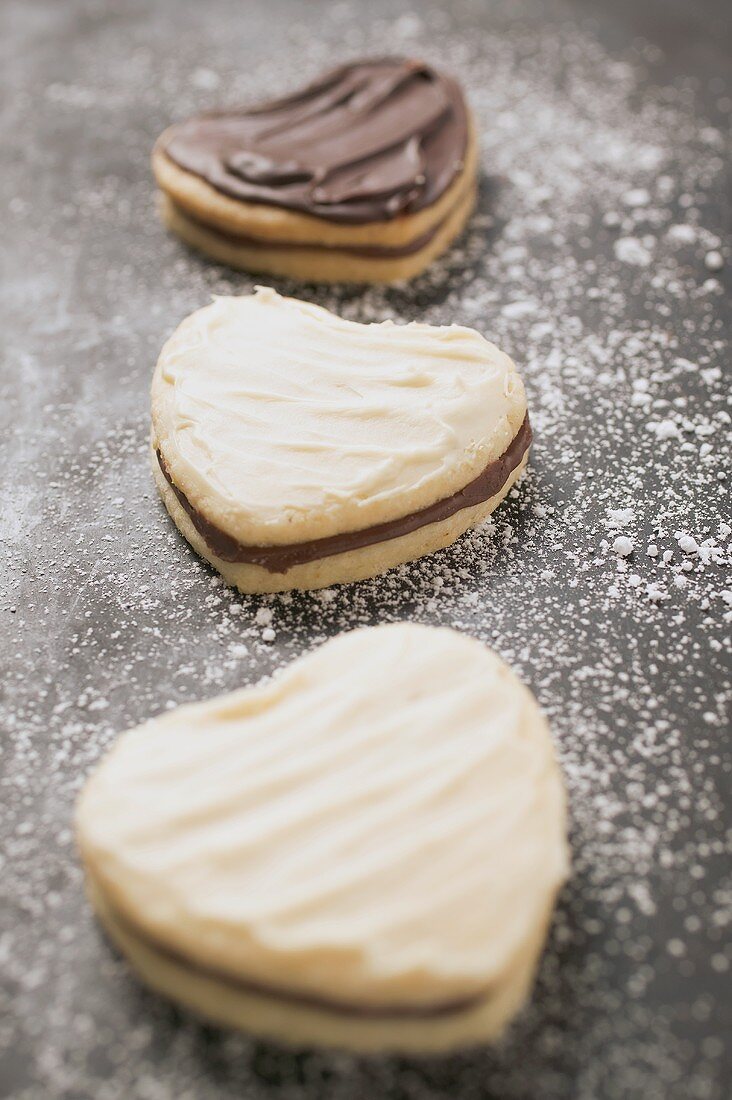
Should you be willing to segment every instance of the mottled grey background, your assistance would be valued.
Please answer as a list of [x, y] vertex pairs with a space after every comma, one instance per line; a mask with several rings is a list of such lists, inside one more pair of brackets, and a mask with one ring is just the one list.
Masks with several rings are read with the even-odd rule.
[[[728, 503], [725, 252], [730, 90], [725, 84], [727, 3], [642, 0], [404, 4], [402, 0], [143, 2], [5, 0], [0, 9], [3, 252], [0, 551], [4, 561], [0, 595], [2, 798], [0, 1092], [15, 1098], [326, 1100], [626, 1100], [720, 1100], [730, 1094], [730, 836]], [[532, 685], [551, 720], [571, 796], [574, 876], [561, 897], [532, 1002], [498, 1047], [429, 1061], [289, 1052], [204, 1026], [141, 988], [101, 936], [86, 906], [69, 823], [75, 792], [115, 733], [173, 704], [250, 683], [324, 638], [353, 625], [407, 617], [455, 625], [492, 643]], [[177, 323], [213, 293], [240, 293], [256, 281], [207, 264], [166, 236], [156, 221], [147, 157], [161, 128], [197, 108], [280, 92], [344, 57], [386, 51], [424, 54], [462, 78], [478, 120], [484, 166], [478, 214], [461, 244], [411, 288], [299, 288], [300, 293], [356, 319], [470, 323], [501, 343], [522, 366], [536, 430], [531, 472], [489, 527], [436, 556], [372, 582], [313, 595], [250, 600], [226, 590], [178, 537], [152, 490], [146, 455], [149, 378], [160, 345]], [[620, 534], [633, 539], [627, 559], [612, 549]]]

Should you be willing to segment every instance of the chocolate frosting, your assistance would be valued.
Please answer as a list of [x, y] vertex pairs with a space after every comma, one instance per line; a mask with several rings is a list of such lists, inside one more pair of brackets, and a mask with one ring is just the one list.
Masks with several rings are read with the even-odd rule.
[[354, 224], [388, 220], [401, 213], [414, 213], [434, 203], [447, 189], [463, 165], [468, 139], [468, 119], [464, 100], [458, 84], [425, 63], [401, 58], [384, 58], [347, 63], [295, 94], [258, 107], [201, 114], [171, 128], [165, 139], [163, 150], [176, 165], [202, 178], [219, 191], [236, 199], [279, 206], [336, 222]]
[[472, 507], [493, 497], [502, 489], [511, 474], [520, 463], [532, 440], [532, 433], [527, 413], [516, 435], [501, 456], [488, 464], [478, 476], [454, 494], [405, 516], [366, 528], [304, 542], [275, 545], [245, 545], [212, 524], [194, 507], [172, 479], [160, 449], [156, 452], [161, 471], [198, 532], [215, 555], [223, 561], [254, 564], [271, 573], [285, 573], [295, 566], [402, 536], [427, 525], [446, 519], [465, 508]]

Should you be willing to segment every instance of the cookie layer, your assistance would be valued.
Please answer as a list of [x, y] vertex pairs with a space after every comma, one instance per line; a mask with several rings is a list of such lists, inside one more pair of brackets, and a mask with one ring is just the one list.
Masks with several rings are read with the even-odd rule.
[[251, 563], [226, 561], [216, 554], [196, 528], [172, 486], [164, 477], [154, 451], [152, 457], [153, 475], [162, 500], [179, 530], [196, 552], [221, 574], [227, 583], [246, 593], [272, 593], [290, 589], [309, 590], [341, 583], [355, 582], [375, 576], [392, 568], [449, 546], [472, 527], [482, 522], [495, 510], [524, 472], [527, 462], [527, 455], [508, 478], [501, 491], [484, 503], [464, 509], [450, 517], [396, 538], [291, 567], [284, 573], [275, 573]]
[[[190, 542], [192, 526], [215, 559], [245, 562], [257, 571], [237, 583], [255, 591], [312, 585], [305, 578], [292, 575], [296, 566], [328, 559], [319, 584], [354, 579], [348, 553], [359, 551], [358, 575], [364, 576], [405, 560], [402, 537], [418, 532], [420, 554], [444, 544], [445, 520], [458, 519], [458, 535], [473, 521], [470, 511], [498, 501], [522, 467], [530, 440], [523, 387], [510, 359], [471, 329], [418, 325], [361, 325], [338, 318], [324, 310], [261, 288], [251, 297], [220, 299], [186, 319], [162, 350], [153, 382], [153, 450], [158, 454], [156, 479], [172, 516]], [[303, 556], [302, 545], [321, 543], [322, 553]], [[369, 570], [369, 550], [377, 543], [380, 551]], [[276, 584], [256, 573], [277, 574]]]
[[291, 1041], [369, 1048], [436, 1049], [497, 1035], [526, 994], [555, 894], [567, 870], [563, 792], [545, 722], [530, 694], [499, 659], [479, 643], [449, 631], [401, 624], [344, 635], [294, 664], [275, 682], [171, 713], [123, 736], [87, 785], [78, 805], [77, 828], [93, 901], [110, 932], [150, 984], [216, 1019]]
[[[173, 126], [160, 137], [153, 154], [154, 176], [169, 201], [163, 204], [163, 220], [190, 244], [233, 266], [313, 279], [383, 281], [410, 277], [446, 248], [463, 226], [475, 199], [476, 145], [463, 97], [456, 83], [423, 63], [393, 58], [352, 63], [323, 77], [320, 81], [292, 97], [256, 109], [210, 113]], [[373, 249], [390, 251], [393, 255], [368, 255]]]
[[288, 242], [259, 240], [225, 231], [207, 224], [192, 216], [166, 195], [161, 195], [160, 212], [164, 224], [188, 245], [221, 263], [238, 270], [317, 282], [372, 283], [392, 283], [414, 278], [448, 248], [461, 233], [474, 207], [476, 195], [472, 180], [465, 179], [459, 198], [443, 219], [416, 238], [411, 238], [405, 244], [389, 246], [356, 245], [343, 247], [318, 244], [294, 245]]
[[527, 416], [506, 451], [483, 470], [472, 482], [451, 496], [410, 514], [375, 526], [310, 541], [279, 546], [257, 546], [242, 544], [208, 521], [204, 515], [195, 509], [173, 481], [160, 449], [155, 454], [159, 468], [198, 532], [216, 556], [226, 561], [258, 565], [272, 573], [283, 573], [296, 566], [398, 538], [450, 518], [455, 514], [491, 499], [502, 490], [510, 475], [519, 467], [530, 445], [532, 434]]

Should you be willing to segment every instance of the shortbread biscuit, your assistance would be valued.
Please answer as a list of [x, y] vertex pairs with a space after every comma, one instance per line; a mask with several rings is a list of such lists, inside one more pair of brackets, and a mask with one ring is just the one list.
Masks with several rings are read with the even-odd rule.
[[201, 115], [170, 127], [157, 142], [153, 154], [153, 171], [163, 194], [161, 213], [166, 224], [187, 243], [223, 263], [246, 270], [319, 281], [386, 282], [407, 279], [419, 273], [451, 244], [463, 227], [474, 204], [477, 167], [476, 139], [462, 93], [455, 81], [421, 62], [396, 57], [348, 63], [288, 98], [246, 110], [228, 110]]
[[530, 693], [500, 659], [480, 643], [453, 631], [403, 623], [344, 634], [293, 664], [272, 682], [166, 714], [122, 736], [83, 790], [77, 809], [77, 833], [93, 905], [107, 930], [147, 983], [212, 1020], [296, 1045], [318, 1044], [357, 1050], [437, 1051], [497, 1037], [527, 997], [556, 894], [568, 871], [564, 793], [546, 722]]
[[523, 385], [511, 360], [472, 329], [451, 326], [360, 324], [340, 319], [323, 309], [260, 287], [253, 296], [221, 298], [187, 318], [162, 349], [152, 385], [152, 460], [157, 486], [175, 523], [194, 548], [233, 585], [248, 593], [313, 588], [365, 578], [449, 544], [496, 508], [525, 467], [531, 437]]

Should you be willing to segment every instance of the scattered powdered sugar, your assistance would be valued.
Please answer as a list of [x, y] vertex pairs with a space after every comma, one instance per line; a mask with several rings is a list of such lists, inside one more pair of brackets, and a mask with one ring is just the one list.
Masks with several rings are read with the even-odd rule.
[[604, 523], [606, 527], [613, 529], [620, 529], [626, 527], [634, 522], [636, 518], [636, 510], [632, 507], [624, 508], [607, 508]]
[[615, 255], [621, 262], [635, 266], [646, 267], [651, 263], [653, 257], [651, 249], [646, 242], [642, 242], [636, 238], [630, 237], [616, 239], [613, 246]]
[[[509, 6], [402, 12], [376, 2], [367, 19], [352, 0], [325, 7], [236, 6], [217, 0], [207, 5], [123, 9], [101, 20], [101, 5], [26, 7], [27, 33], [38, 49], [6, 60], [14, 95], [4, 125], [36, 139], [6, 170], [7, 245], [19, 258], [5, 289], [11, 377], [3, 378], [11, 496], [0, 521], [0, 551], [9, 557], [2, 595], [5, 847], [0, 948], [17, 1022], [2, 1025], [17, 1099], [70, 1096], [172, 1098], [304, 1096], [334, 1098], [500, 1096], [502, 1100], [644, 1096], [644, 1100], [722, 1100], [732, 912], [724, 816], [731, 775], [727, 730], [732, 609], [723, 279], [728, 270], [717, 205], [727, 126], [704, 107], [687, 79], [666, 83], [659, 49], [634, 37], [632, 47], [609, 54], [581, 18], [550, 16], [532, 0], [525, 20]], [[532, 1002], [496, 1049], [426, 1062], [288, 1054], [198, 1025], [141, 989], [97, 934], [84, 900], [70, 826], [72, 802], [85, 776], [118, 731], [176, 705], [254, 682], [341, 630], [404, 618], [454, 626], [491, 643], [531, 685], [549, 716], [569, 789], [574, 871], [559, 903]], [[466, 86], [479, 131], [483, 172], [477, 213], [459, 245], [410, 287], [329, 289], [276, 284], [357, 320], [456, 322], [477, 327], [515, 358], [525, 379], [536, 439], [528, 474], [496, 514], [448, 550], [367, 583], [309, 593], [247, 599], [230, 590], [188, 550], [157, 501], [148, 469], [148, 384], [158, 348], [179, 321], [215, 293], [242, 293], [260, 281], [205, 263], [164, 234], [155, 218], [146, 158], [158, 131], [196, 109], [282, 92], [345, 56], [384, 51], [421, 54], [455, 72]]]

